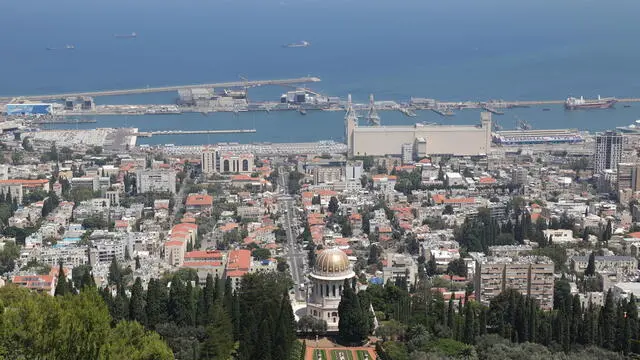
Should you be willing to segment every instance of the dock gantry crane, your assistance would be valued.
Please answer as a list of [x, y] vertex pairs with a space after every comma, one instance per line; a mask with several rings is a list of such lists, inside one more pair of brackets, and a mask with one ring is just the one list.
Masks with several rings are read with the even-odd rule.
[[374, 98], [373, 94], [370, 94], [369, 98], [370, 102], [367, 117], [366, 117], [368, 121], [369, 125], [376, 126], [380, 126], [381, 122], [380, 116], [379, 116], [375, 107]]

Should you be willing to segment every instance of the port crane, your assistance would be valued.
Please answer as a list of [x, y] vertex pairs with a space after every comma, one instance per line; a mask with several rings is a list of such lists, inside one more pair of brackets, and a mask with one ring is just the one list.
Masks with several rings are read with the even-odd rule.
[[523, 120], [516, 116], [515, 117], [517, 121], [517, 126], [516, 126], [518, 130], [526, 131], [527, 130], [531, 130], [532, 128], [532, 127], [527, 121]]
[[370, 102], [367, 116], [365, 117], [368, 121], [369, 125], [378, 126], [380, 126], [381, 122], [380, 116], [379, 116], [375, 107], [374, 97], [373, 94], [370, 94], [369, 99]]

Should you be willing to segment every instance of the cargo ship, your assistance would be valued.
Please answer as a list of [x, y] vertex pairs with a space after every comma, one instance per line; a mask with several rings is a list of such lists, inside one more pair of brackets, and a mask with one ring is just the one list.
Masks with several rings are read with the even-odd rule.
[[283, 46], [283, 47], [288, 48], [293, 48], [306, 47], [310, 46], [310, 43], [306, 41], [302, 41], [297, 43], [292, 43], [284, 45]]
[[617, 100], [611, 97], [607, 98], [601, 98], [599, 95], [597, 99], [585, 99], [581, 96], [580, 98], [569, 97], [565, 102], [565, 108], [569, 110], [584, 109], [607, 109], [613, 107]]
[[127, 39], [136, 38], [137, 36], [138, 35], [134, 32], [130, 33], [132, 34], [114, 34], [115, 39], [116, 38], [123, 39]]

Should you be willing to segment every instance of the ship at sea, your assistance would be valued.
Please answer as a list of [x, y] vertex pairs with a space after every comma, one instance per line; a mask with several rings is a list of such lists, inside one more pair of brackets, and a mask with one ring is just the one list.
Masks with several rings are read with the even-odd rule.
[[283, 47], [288, 48], [295, 48], [306, 47], [310, 46], [310, 43], [306, 41], [301, 41], [301, 42], [286, 44], [287, 45], [283, 45]]
[[635, 123], [625, 126], [616, 127], [616, 130], [626, 134], [640, 134], [640, 120], [636, 120]]
[[[75, 45], [66, 44], [63, 48], [60, 49], [70, 50], [74, 50], [75, 49]], [[58, 50], [58, 48], [52, 47], [47, 47], [46, 50], [51, 51]]]
[[597, 99], [585, 99], [581, 96], [580, 98], [569, 97], [565, 102], [565, 108], [569, 110], [584, 109], [607, 109], [613, 107], [618, 100], [612, 97], [605, 98], [601, 98], [599, 95]]
[[132, 32], [131, 34], [114, 34], [115, 39], [116, 38], [123, 39], [129, 39], [138, 37], [136, 32]]

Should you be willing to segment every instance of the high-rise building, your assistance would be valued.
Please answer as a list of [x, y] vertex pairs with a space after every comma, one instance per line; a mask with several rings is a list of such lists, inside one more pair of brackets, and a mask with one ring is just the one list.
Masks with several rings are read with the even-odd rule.
[[217, 172], [218, 167], [217, 163], [218, 149], [214, 147], [206, 147], [202, 152], [201, 158], [202, 172], [205, 174], [213, 174]]
[[361, 189], [361, 179], [363, 171], [363, 161], [350, 161], [346, 163], [345, 174], [345, 189], [355, 191]]
[[623, 136], [619, 133], [612, 131], [608, 131], [597, 135], [595, 141], [596, 145], [594, 159], [594, 172], [599, 173], [607, 169], [616, 170], [618, 163], [620, 163], [622, 157], [623, 141]]
[[401, 145], [401, 150], [402, 164], [408, 164], [412, 162], [413, 162], [413, 144], [411, 143], [405, 143]]
[[541, 308], [546, 309], [553, 309], [554, 279], [554, 263], [550, 258], [543, 256], [505, 257], [493, 257], [477, 256], [474, 285], [477, 300], [486, 303], [506, 289], [513, 289], [538, 301]]

